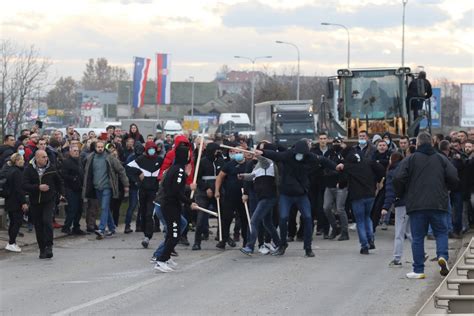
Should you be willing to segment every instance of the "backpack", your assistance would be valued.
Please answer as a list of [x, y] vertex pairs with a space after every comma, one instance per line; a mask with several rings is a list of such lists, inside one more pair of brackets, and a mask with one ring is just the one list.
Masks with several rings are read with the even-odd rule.
[[425, 80], [421, 78], [419, 78], [415, 80], [417, 91], [416, 89], [417, 95], [415, 96], [423, 98], [426, 96]]
[[0, 197], [4, 198], [8, 198], [10, 194], [9, 180], [12, 168], [13, 167], [8, 166], [4, 166], [0, 171]]

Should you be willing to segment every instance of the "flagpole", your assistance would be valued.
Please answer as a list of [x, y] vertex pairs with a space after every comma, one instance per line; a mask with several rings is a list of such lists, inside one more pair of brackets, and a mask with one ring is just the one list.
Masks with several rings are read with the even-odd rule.
[[130, 85], [129, 88], [130, 95], [129, 100], [131, 99], [129, 111], [129, 120], [130, 118], [131, 120], [134, 109], [134, 104], [133, 106], [134, 98], [133, 100], [134, 92], [134, 78], [135, 66], [135, 62], [136, 56], [133, 56], [132, 59], [132, 80]]
[[158, 65], [158, 53], [155, 53], [155, 58], [156, 66], [155, 68], [156, 72], [155, 91], [156, 109], [156, 119], [158, 123], [159, 121], [159, 114], [160, 106], [158, 100], [158, 78], [159, 74]]

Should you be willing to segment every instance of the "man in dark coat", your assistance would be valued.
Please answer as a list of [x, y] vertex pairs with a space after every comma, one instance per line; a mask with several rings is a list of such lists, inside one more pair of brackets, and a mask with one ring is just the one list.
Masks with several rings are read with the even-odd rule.
[[449, 199], [448, 190], [455, 187], [459, 181], [456, 169], [446, 157], [438, 153], [433, 149], [431, 135], [427, 133], [420, 133], [417, 138], [417, 148], [416, 152], [401, 162], [393, 180], [394, 189], [397, 196], [405, 196], [407, 213], [410, 218], [412, 235], [413, 271], [407, 274], [407, 278], [416, 279], [425, 279], [424, 268], [424, 239], [427, 233], [430, 224], [436, 239], [438, 263], [441, 269], [440, 273], [444, 276], [449, 273], [448, 262], [448, 237], [447, 216]]
[[23, 189], [29, 193], [30, 209], [35, 227], [37, 241], [40, 251], [39, 259], [53, 258], [52, 248], [53, 244], [53, 213], [55, 208], [56, 196], [59, 193], [60, 199], [64, 199], [64, 189], [62, 180], [57, 170], [48, 160], [47, 153], [43, 150], [37, 150], [34, 159], [24, 170]]

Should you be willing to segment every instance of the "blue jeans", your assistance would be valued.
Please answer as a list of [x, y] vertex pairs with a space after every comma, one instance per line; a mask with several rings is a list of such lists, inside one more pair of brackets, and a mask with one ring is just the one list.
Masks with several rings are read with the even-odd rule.
[[[164, 219], [163, 215], [161, 211], [161, 207], [155, 203], [154, 213], [159, 219], [163, 225], [163, 233], [166, 234], [166, 229], [167, 225]], [[163, 253], [165, 246], [165, 238], [159, 245], [155, 251], [153, 255], [153, 257], [159, 258]], [[184, 216], [181, 215], [180, 220], [180, 235], [182, 235], [187, 227], [188, 223]]]
[[[452, 231], [459, 234], [462, 230], [462, 225], [463, 203], [463, 193], [461, 192], [451, 192], [450, 195], [450, 200], [452, 204], [452, 208], [454, 213], [454, 217], [452, 221]], [[449, 231], [449, 227], [448, 225], [448, 229]]]
[[[453, 224], [452, 213], [451, 198], [448, 194], [448, 211], [446, 212], [444, 212], [446, 224], [447, 225], [448, 233], [452, 233], [453, 231]], [[434, 235], [433, 232], [431, 225], [429, 225], [428, 228], [428, 234], [430, 235]]]
[[80, 221], [82, 213], [82, 203], [81, 192], [77, 192], [66, 188], [66, 198], [68, 203], [66, 207], [66, 218], [64, 224], [64, 228], [69, 229], [73, 226], [73, 230], [78, 231], [80, 228]]
[[294, 204], [296, 204], [300, 212], [303, 219], [304, 225], [304, 249], [311, 249], [313, 227], [313, 223], [311, 213], [311, 207], [309, 199], [307, 195], [297, 196], [291, 196], [280, 194], [279, 202], [280, 220], [279, 224], [280, 230], [280, 235], [281, 243], [286, 245], [287, 241], [288, 229], [288, 220], [291, 207]]
[[138, 204], [138, 189], [131, 189], [129, 192], [129, 205], [126, 214], [125, 221], [125, 225], [130, 225], [132, 220], [133, 213], [136, 208]]
[[259, 227], [263, 220], [263, 225], [266, 231], [270, 233], [276, 246], [279, 246], [280, 242], [280, 239], [273, 223], [273, 208], [276, 203], [276, 197], [272, 198], [261, 199], [258, 203], [252, 215], [250, 224], [251, 228], [251, 232], [249, 232], [249, 238], [246, 246], [253, 249], [258, 235]]
[[106, 189], [102, 190], [96, 190], [96, 194], [98, 198], [99, 202], [101, 206], [101, 212], [100, 219], [99, 230], [103, 232], [104, 232], [106, 227], [107, 225], [110, 232], [114, 232], [116, 227], [115, 226], [112, 215], [110, 209], [110, 203], [112, 195], [112, 190], [110, 189]]
[[438, 258], [442, 257], [448, 260], [449, 257], [448, 252], [448, 231], [446, 219], [446, 212], [437, 210], [421, 210], [419, 211], [415, 211], [408, 213], [410, 221], [412, 236], [412, 253], [414, 262], [413, 265], [413, 271], [416, 273], [424, 273], [424, 239], [427, 233], [429, 224], [431, 225], [436, 241], [436, 250]]
[[352, 201], [352, 210], [356, 220], [357, 230], [360, 244], [362, 248], [369, 248], [369, 242], [374, 240], [373, 228], [373, 224], [370, 216], [371, 212], [374, 202], [375, 198], [364, 198], [358, 200]]

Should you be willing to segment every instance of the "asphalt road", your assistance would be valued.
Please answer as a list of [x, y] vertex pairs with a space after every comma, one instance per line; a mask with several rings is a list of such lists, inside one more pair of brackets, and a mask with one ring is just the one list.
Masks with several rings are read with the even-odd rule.
[[[135, 315], [148, 314], [173, 314], [177, 315], [206, 314], [266, 314], [321, 315], [414, 314], [441, 281], [437, 265], [427, 261], [427, 280], [405, 280], [405, 273], [411, 271], [411, 265], [404, 262], [412, 259], [408, 241], [405, 246], [405, 255], [403, 268], [389, 268], [387, 263], [391, 260], [393, 233], [393, 225], [387, 231], [378, 231], [376, 237], [377, 249], [368, 256], [360, 255], [356, 233], [351, 231], [351, 240], [342, 242], [323, 240], [320, 235], [314, 237], [313, 247], [316, 258], [305, 258], [301, 242], [292, 242], [284, 257], [263, 256], [259, 254], [249, 257], [241, 254], [237, 247], [223, 251], [216, 249], [214, 240], [202, 243], [203, 251], [191, 251], [190, 247], [178, 246], [179, 257], [174, 260], [179, 263], [177, 271], [165, 274], [155, 271], [149, 262], [153, 249], [164, 236], [160, 233], [155, 235], [148, 250], [140, 246], [141, 234], [119, 235], [99, 241], [92, 235], [84, 237], [69, 237], [55, 241], [54, 258], [50, 260], [39, 260], [36, 246], [25, 247], [22, 254], [0, 253], [0, 315], [54, 314], [58, 315], [113, 314]], [[426, 249], [431, 258], [436, 254], [434, 241], [426, 241]], [[455, 242], [450, 240], [451, 254], [455, 255]]]

